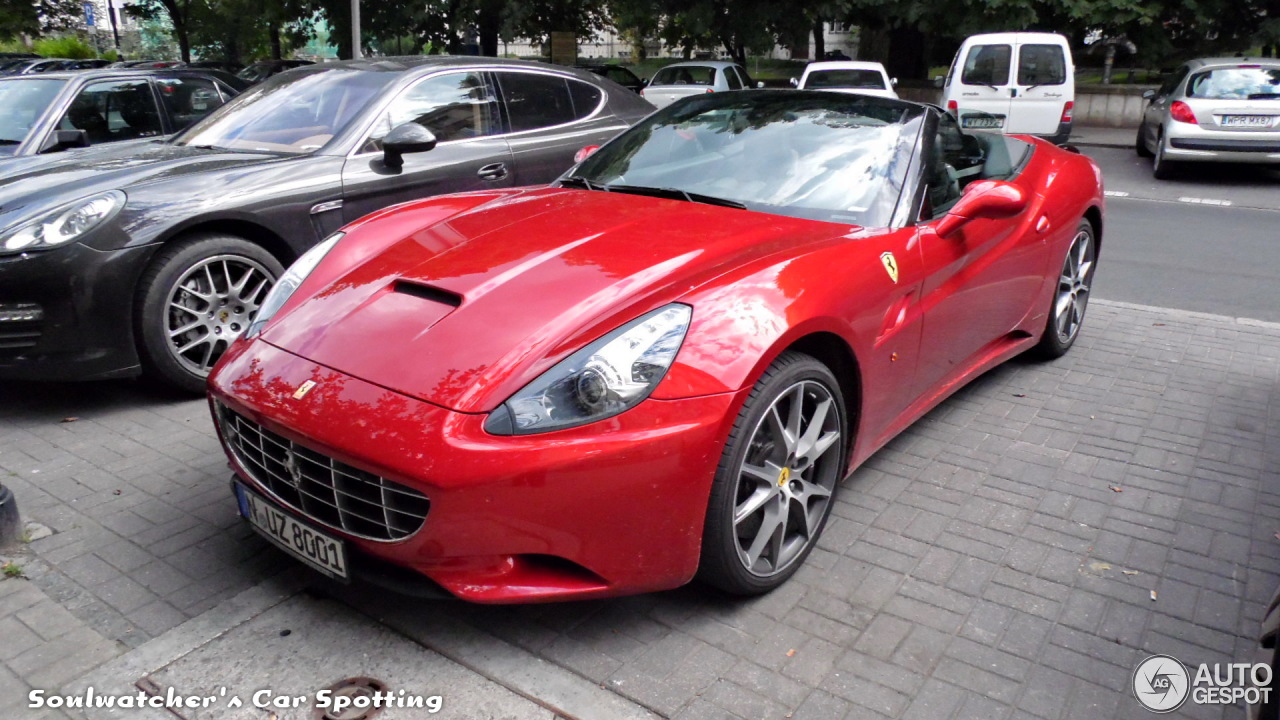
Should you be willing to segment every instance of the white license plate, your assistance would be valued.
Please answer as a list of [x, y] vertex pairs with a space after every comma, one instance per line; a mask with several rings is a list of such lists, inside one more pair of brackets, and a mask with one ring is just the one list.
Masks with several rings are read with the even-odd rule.
[[253, 492], [237, 484], [236, 491], [242, 512], [256, 531], [281, 548], [324, 574], [343, 580], [349, 578], [343, 542], [293, 518]]
[[1005, 120], [1005, 117], [995, 116], [971, 116], [962, 117], [961, 125], [965, 128], [978, 129], [995, 129], [1002, 128]]
[[1273, 116], [1259, 115], [1229, 115], [1222, 118], [1222, 126], [1227, 127], [1270, 127], [1273, 121]]

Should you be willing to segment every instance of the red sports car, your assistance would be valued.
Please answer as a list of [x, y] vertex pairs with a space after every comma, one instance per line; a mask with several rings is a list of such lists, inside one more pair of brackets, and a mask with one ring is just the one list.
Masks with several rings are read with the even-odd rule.
[[966, 133], [935, 107], [896, 100], [816, 92], [744, 91], [693, 96], [658, 112], [589, 155], [551, 186], [451, 195], [393, 207], [360, 220], [304, 255], [275, 286], [246, 336], [230, 349], [210, 378], [211, 409], [237, 475], [233, 482], [241, 513], [261, 533], [327, 575], [403, 583], [407, 577], [470, 601], [496, 603], [597, 597], [674, 588], [696, 577], [734, 594], [762, 593], [794, 574], [819, 537], [842, 479], [891, 438], [970, 379], [1024, 350], [1052, 358], [1067, 351], [1080, 333], [1104, 225], [1101, 171], [1087, 158], [1034, 139]]

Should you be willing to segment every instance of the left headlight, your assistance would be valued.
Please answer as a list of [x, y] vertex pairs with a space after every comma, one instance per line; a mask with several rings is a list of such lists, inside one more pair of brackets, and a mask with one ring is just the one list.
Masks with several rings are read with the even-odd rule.
[[678, 353], [689, 325], [692, 310], [688, 305], [670, 304], [649, 313], [615, 330], [563, 360], [514, 395], [490, 415], [484, 427], [489, 433], [500, 435], [532, 434], [577, 426], [614, 416], [638, 404], [648, 396], [662, 379]]
[[117, 189], [77, 200], [49, 211], [28, 222], [0, 233], [0, 252], [9, 253], [48, 249], [64, 245], [77, 239], [115, 215], [126, 202], [126, 195]]
[[283, 274], [269, 292], [246, 331], [244, 337], [249, 340], [259, 335], [267, 322], [273, 317], [342, 237], [344, 233], [339, 232], [332, 235], [310, 249], [297, 259]]

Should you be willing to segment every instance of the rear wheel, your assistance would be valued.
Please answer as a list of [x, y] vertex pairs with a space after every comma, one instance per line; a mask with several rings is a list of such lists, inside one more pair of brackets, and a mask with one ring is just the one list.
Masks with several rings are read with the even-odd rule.
[[177, 242], [159, 253], [141, 279], [136, 324], [143, 364], [148, 375], [169, 385], [195, 393], [203, 392], [210, 370], [232, 342], [243, 334], [269, 290], [283, 271], [281, 263], [263, 247], [242, 238], [219, 234], [200, 234]]
[[1064, 260], [1058, 284], [1042, 338], [1035, 349], [1035, 353], [1045, 359], [1057, 358], [1065, 354], [1075, 342], [1083, 323], [1091, 289], [1093, 276], [1096, 269], [1097, 245], [1093, 226], [1088, 220], [1082, 219]]
[[1138, 129], [1135, 144], [1135, 152], [1139, 157], [1150, 158], [1154, 155], [1147, 146], [1144, 135], [1145, 125], [1140, 125]]
[[761, 594], [776, 588], [794, 574], [813, 547], [825, 526], [843, 470], [847, 443], [847, 423], [837, 381], [828, 368], [811, 356], [787, 351], [770, 366], [749, 395], [730, 434], [713, 484], [704, 532], [699, 579], [728, 592], [743, 595]]

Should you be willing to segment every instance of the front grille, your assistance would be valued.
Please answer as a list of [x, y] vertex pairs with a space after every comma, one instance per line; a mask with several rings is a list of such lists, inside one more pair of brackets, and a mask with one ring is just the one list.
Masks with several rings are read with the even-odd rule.
[[422, 493], [374, 474], [363, 471], [285, 438], [219, 404], [218, 411], [225, 440], [243, 467], [279, 500], [291, 508], [322, 524], [357, 536], [380, 541], [392, 541], [408, 537], [422, 527], [431, 503]]
[[39, 305], [28, 303], [0, 303], [0, 358], [9, 357], [17, 357], [25, 351], [36, 346], [42, 334], [43, 324], [43, 310]]

